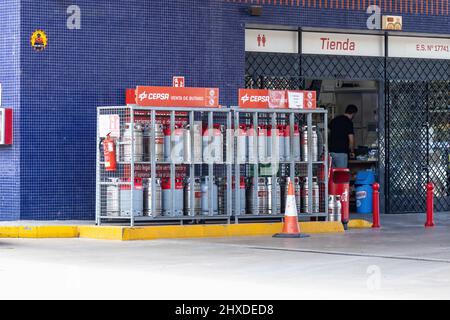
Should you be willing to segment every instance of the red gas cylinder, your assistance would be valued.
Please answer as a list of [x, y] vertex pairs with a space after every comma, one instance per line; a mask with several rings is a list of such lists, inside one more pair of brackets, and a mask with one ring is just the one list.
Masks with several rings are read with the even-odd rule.
[[329, 194], [332, 195], [341, 197], [342, 211], [342, 222], [344, 225], [345, 230], [347, 230], [350, 217], [349, 199], [350, 197], [350, 181], [351, 175], [349, 169], [333, 168], [331, 171], [329, 182]]

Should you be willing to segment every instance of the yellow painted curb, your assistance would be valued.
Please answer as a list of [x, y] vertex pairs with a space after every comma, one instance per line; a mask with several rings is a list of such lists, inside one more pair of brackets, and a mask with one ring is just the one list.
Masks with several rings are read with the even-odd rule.
[[36, 238], [40, 239], [49, 238], [78, 238], [78, 226], [22, 226], [20, 227], [0, 227], [0, 238]]
[[360, 219], [353, 219], [355, 220], [350, 220], [348, 227], [351, 229], [363, 229], [372, 228], [372, 223], [366, 220]]
[[17, 227], [10, 227], [6, 226], [8, 227], [0, 227], [0, 238], [18, 238], [19, 236], [19, 228]]
[[123, 240], [123, 233], [124, 227], [112, 227], [92, 226], [78, 226], [79, 238], [85, 238], [101, 240], [119, 240], [119, 241]]
[[[256, 224], [216, 225], [171, 226], [157, 226], [137, 227], [133, 228], [127, 227], [94, 226], [61, 226], [9, 227], [0, 227], [0, 238], [83, 238], [103, 240], [129, 241], [142, 240], [171, 239], [196, 238], [232, 237], [247, 236], [271, 236], [282, 231], [282, 223], [258, 223]], [[345, 233], [342, 224], [338, 222], [303, 222], [299, 224], [302, 233], [312, 234], [329, 233]]]
[[[123, 228], [123, 241], [147, 240], [166, 239], [199, 238], [229, 237], [250, 236], [271, 236], [282, 231], [282, 223], [268, 223], [266, 224], [250, 224], [228, 225], [177, 226], [163, 226], [128, 228]], [[345, 233], [342, 223], [336, 222], [305, 222], [300, 224], [301, 232], [309, 234], [332, 233]]]

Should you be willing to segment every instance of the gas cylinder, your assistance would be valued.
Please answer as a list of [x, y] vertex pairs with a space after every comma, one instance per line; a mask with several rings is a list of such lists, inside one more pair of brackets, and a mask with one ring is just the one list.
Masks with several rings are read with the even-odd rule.
[[[301, 138], [302, 152], [302, 161], [306, 162], [309, 161], [309, 145], [308, 147], [309, 140], [308, 127], [304, 125], [302, 132]], [[316, 126], [312, 126], [312, 137], [311, 141], [312, 147], [312, 152], [311, 156], [313, 162], [318, 161], [318, 139], [317, 130]]]
[[309, 212], [309, 182], [307, 177], [305, 177], [304, 180], [302, 190], [302, 213], [312, 214], [316, 214], [320, 212], [320, 194], [319, 185], [317, 179], [317, 177], [313, 177], [312, 184], [312, 212]]
[[330, 221], [337, 222], [341, 222], [342, 220], [342, 206], [340, 196], [330, 195], [329, 197], [329, 201], [328, 220]]
[[[259, 177], [255, 186], [254, 182], [254, 178], [250, 178], [248, 183], [247, 196], [247, 206], [248, 214], [255, 215], [265, 214], [265, 215], [269, 213], [268, 209], [269, 205], [269, 198], [267, 182], [266, 178]], [[256, 201], [256, 203], [253, 202]]]
[[173, 204], [173, 213], [171, 210], [172, 197], [171, 182], [171, 178], [165, 178], [162, 182], [162, 188], [163, 210], [163, 216], [176, 217], [183, 216], [184, 196], [183, 183], [182, 179], [176, 178], [175, 182]]
[[225, 178], [220, 177], [215, 179], [218, 189], [218, 214], [221, 215], [226, 215], [227, 213], [228, 202], [227, 199], [227, 190], [228, 186], [227, 179]]
[[290, 128], [289, 126], [285, 126], [283, 127], [284, 133], [284, 149], [285, 161], [290, 161], [291, 159], [291, 135]]
[[159, 124], [156, 124], [154, 133], [155, 139], [155, 161], [158, 162], [164, 161], [164, 129], [163, 125]]
[[119, 183], [119, 179], [110, 179], [112, 184], [107, 186], [106, 189], [106, 215], [109, 216], [116, 217], [120, 216], [120, 204]]
[[[157, 178], [154, 179], [155, 185], [153, 190], [152, 178], [150, 178], [145, 180], [144, 187], [144, 216], [155, 217], [160, 217], [162, 214], [162, 192], [161, 179]], [[155, 199], [154, 210], [152, 210], [153, 198]]]
[[267, 141], [268, 135], [267, 130], [267, 126], [261, 124], [258, 128], [258, 156], [259, 162], [264, 163], [267, 161]]
[[183, 155], [184, 163], [188, 164], [192, 163], [192, 141], [191, 134], [192, 136], [190, 124], [189, 126], [188, 124], [185, 129], [183, 131], [183, 147], [184, 153]]
[[293, 141], [293, 151], [294, 161], [298, 161], [297, 162], [301, 161], [301, 139], [300, 130], [298, 125], [295, 125], [294, 128], [294, 136], [292, 137]]
[[203, 128], [203, 136], [202, 140], [203, 150], [203, 158], [205, 163], [223, 163], [223, 145], [224, 147], [223, 140], [224, 142], [223, 133], [223, 126], [217, 124], [211, 129], [212, 133], [208, 128]]
[[285, 143], [285, 135], [284, 126], [282, 125], [278, 125], [277, 128], [278, 145], [279, 149], [279, 161], [286, 161], [286, 157], [285, 150], [286, 152]]
[[[295, 177], [294, 182], [295, 195], [297, 208], [297, 209], [300, 214], [301, 209], [302, 197], [302, 193], [301, 188], [302, 190], [301, 178], [299, 177]], [[300, 144], [299, 147], [300, 149]]]
[[184, 162], [185, 155], [184, 142], [184, 137], [185, 131], [180, 124], [175, 124], [173, 135], [170, 126], [166, 126], [164, 133], [164, 161], [179, 164]]
[[[136, 177], [134, 185], [134, 189], [132, 192], [132, 186], [129, 184], [120, 186], [120, 202], [121, 216], [127, 217], [131, 216], [132, 208], [132, 197], [133, 199], [133, 217], [143, 217], [143, 205], [144, 201], [143, 196], [143, 184], [142, 179]], [[131, 181], [129, 179], [125, 181], [128, 183]]]
[[236, 185], [234, 180], [233, 187], [233, 214], [236, 215], [245, 215], [246, 213], [246, 181], [245, 177], [240, 177], [240, 180], [238, 192], [240, 199], [240, 209], [239, 209], [236, 214], [235, 202], [236, 204]]
[[[282, 202], [281, 183], [281, 179], [276, 177], [274, 181], [271, 177], [268, 178], [266, 178], [267, 184], [267, 213], [270, 215], [279, 215], [283, 214], [282, 211]], [[275, 184], [275, 193], [273, 198], [273, 196], [273, 184]], [[274, 200], [275, 202], [275, 206], [272, 205]]]
[[267, 162], [271, 162], [273, 161], [272, 156], [273, 158], [273, 138], [272, 134], [273, 134], [272, 126], [268, 124], [267, 129], [267, 143], [266, 150]]
[[134, 148], [134, 162], [142, 162], [144, 154], [143, 131], [143, 127], [139, 124], [132, 125], [131, 123], [125, 124], [122, 146], [123, 162], [132, 162], [132, 131], [134, 128], [134, 142], [133, 140]]
[[[202, 208], [202, 214], [208, 216], [210, 215], [210, 204], [209, 200], [210, 194], [210, 178], [208, 177], [203, 177], [201, 181], [201, 190], [202, 196], [201, 200]], [[215, 179], [213, 179], [212, 183], [212, 187], [213, 189], [211, 194], [212, 200], [212, 214], [217, 216], [218, 212], [218, 187], [215, 181]]]
[[[202, 209], [202, 199], [201, 182], [200, 178], [194, 178], [194, 187], [192, 192], [191, 187], [191, 183], [190, 178], [185, 178], [184, 195], [184, 215], [189, 216], [194, 216], [201, 215]], [[192, 214], [192, 206], [194, 210], [193, 215]], [[193, 203], [192, 201], [193, 198]]]
[[192, 150], [193, 148], [193, 159], [194, 163], [199, 164], [203, 163], [203, 159], [202, 132], [202, 123], [200, 122], [195, 122], [193, 126], [193, 128], [191, 128], [191, 135], [193, 135], [193, 142], [194, 144]]
[[249, 125], [247, 128], [247, 138], [248, 144], [247, 142], [248, 150], [248, 159], [249, 163], [256, 163], [257, 157], [257, 150], [255, 150], [256, 142], [256, 134], [255, 129], [253, 125]]
[[248, 146], [247, 129], [246, 125], [240, 125], [237, 134], [237, 159], [239, 163], [246, 163], [248, 160]]

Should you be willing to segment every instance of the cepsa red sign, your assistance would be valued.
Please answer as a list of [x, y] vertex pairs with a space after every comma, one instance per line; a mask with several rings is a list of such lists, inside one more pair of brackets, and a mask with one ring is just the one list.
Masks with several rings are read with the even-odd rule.
[[[244, 89], [239, 89], [239, 108], [258, 109], [286, 109], [290, 108], [297, 109], [315, 109], [317, 104], [317, 95], [315, 91], [296, 91], [274, 90]], [[298, 98], [293, 104], [292, 96], [301, 96], [302, 98], [299, 104]], [[298, 95], [292, 95], [292, 93], [296, 93]]]
[[136, 90], [136, 102], [138, 106], [147, 107], [194, 107], [219, 108], [219, 89], [215, 88], [185, 88], [163, 87], [156, 87], [138, 86]]

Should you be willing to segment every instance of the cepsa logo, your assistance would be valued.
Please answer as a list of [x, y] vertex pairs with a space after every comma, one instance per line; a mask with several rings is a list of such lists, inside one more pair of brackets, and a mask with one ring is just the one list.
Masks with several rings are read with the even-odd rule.
[[255, 103], [268, 103], [269, 101], [269, 96], [253, 95], [245, 94], [241, 99], [242, 103], [244, 104], [248, 102]]
[[139, 100], [141, 101], [148, 100], [152, 100], [167, 101], [170, 99], [170, 95], [169, 94], [161, 93], [146, 93], [144, 90], [139, 96]]
[[239, 92], [239, 104], [241, 108], [267, 108], [270, 100], [269, 94], [268, 90], [248, 89], [241, 89]]

